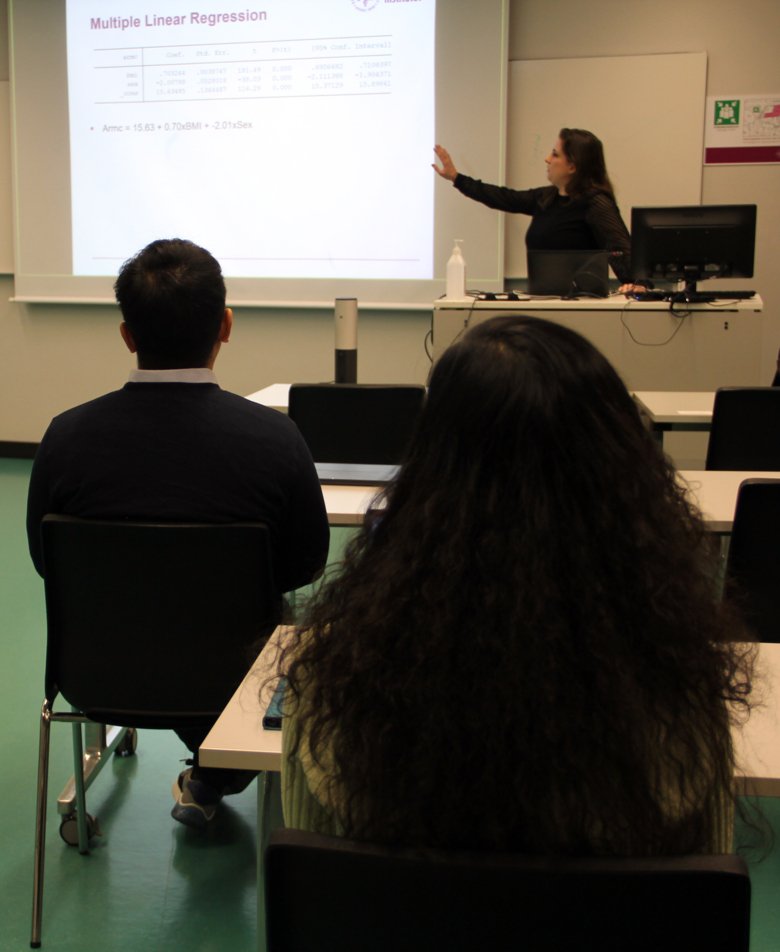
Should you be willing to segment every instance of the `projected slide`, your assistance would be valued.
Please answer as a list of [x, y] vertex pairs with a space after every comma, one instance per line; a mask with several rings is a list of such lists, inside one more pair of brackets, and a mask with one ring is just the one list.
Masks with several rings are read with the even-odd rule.
[[120, 263], [155, 237], [187, 237], [211, 249], [228, 275], [273, 278], [429, 279], [433, 276], [434, 182], [430, 167], [434, 128], [435, 0], [260, 0], [252, 7], [244, 0], [129, 0], [121, 5], [97, 0], [67, 0], [67, 41], [73, 274], [114, 276]]

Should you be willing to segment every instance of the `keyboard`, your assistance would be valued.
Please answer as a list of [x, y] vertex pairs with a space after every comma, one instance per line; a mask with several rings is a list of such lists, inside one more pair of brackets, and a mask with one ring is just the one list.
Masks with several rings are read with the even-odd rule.
[[689, 303], [709, 303], [719, 301], [746, 300], [755, 296], [756, 292], [753, 290], [732, 290], [728, 291], [699, 291], [687, 293], [683, 292], [678, 292], [681, 297], [673, 299]]
[[666, 291], [649, 290], [642, 292], [638, 292], [630, 294], [631, 298], [638, 301], [668, 301], [670, 298], [670, 292]]
[[752, 290], [708, 291], [698, 291], [694, 292], [649, 290], [629, 295], [633, 299], [639, 301], [666, 301], [674, 303], [710, 303], [721, 301], [747, 300], [755, 296], [756, 292]]

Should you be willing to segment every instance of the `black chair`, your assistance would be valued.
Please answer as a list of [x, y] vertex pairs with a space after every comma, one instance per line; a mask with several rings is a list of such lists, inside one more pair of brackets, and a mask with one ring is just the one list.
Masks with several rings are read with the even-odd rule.
[[646, 859], [555, 859], [499, 854], [400, 851], [292, 830], [272, 832], [265, 857], [267, 952], [423, 952], [505, 952], [693, 952], [747, 952], [749, 946], [750, 882], [745, 862], [735, 855]]
[[360, 464], [400, 464], [425, 400], [425, 387], [418, 385], [310, 384], [296, 383], [291, 385], [289, 393], [288, 414], [298, 427], [316, 462]]
[[780, 480], [766, 479], [750, 479], [742, 482], [739, 489], [727, 559], [725, 588], [726, 596], [739, 606], [760, 642], [780, 643]]
[[706, 470], [743, 470], [766, 471], [780, 470], [780, 389], [773, 387], [750, 387], [746, 388], [721, 388], [716, 391], [706, 462]]
[[[281, 618], [281, 601], [274, 583], [267, 526], [260, 524], [168, 525], [97, 521], [47, 515], [42, 525], [47, 623], [45, 690], [40, 726], [31, 946], [40, 946], [50, 731], [50, 722], [71, 722], [73, 729], [75, 779], [60, 799], [63, 838], [86, 854], [97, 821], [86, 813], [85, 793], [112, 751], [130, 753], [135, 749], [134, 728], [207, 728], [216, 720], [249, 668], [262, 643]], [[54, 712], [53, 705], [58, 694], [71, 705], [71, 712]], [[88, 737], [101, 736], [84, 755], [82, 729]]]

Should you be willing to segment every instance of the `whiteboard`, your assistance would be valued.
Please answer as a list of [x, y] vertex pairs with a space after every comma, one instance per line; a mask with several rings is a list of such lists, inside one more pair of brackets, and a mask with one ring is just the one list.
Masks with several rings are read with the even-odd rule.
[[[630, 229], [630, 213], [632, 206], [700, 204], [701, 196], [707, 57], [706, 52], [568, 59], [511, 61], [509, 74], [507, 186], [514, 188], [529, 188], [547, 184], [544, 161], [563, 126], [589, 129], [603, 141], [608, 170], [625, 223]], [[505, 274], [510, 277], [526, 276], [525, 232], [530, 219], [520, 215], [506, 215]]]

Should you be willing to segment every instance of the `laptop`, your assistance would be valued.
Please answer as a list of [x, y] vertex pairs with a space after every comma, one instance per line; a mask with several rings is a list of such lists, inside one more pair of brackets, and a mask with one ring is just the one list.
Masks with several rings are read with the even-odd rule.
[[594, 297], [608, 297], [608, 263], [609, 253], [605, 250], [538, 250], [528, 249], [527, 256], [529, 293], [534, 296], [548, 296], [574, 298], [579, 296]]
[[425, 387], [421, 385], [315, 384], [293, 383], [289, 390], [288, 413], [309, 447], [321, 483], [364, 485], [384, 485], [395, 477], [425, 400]]

